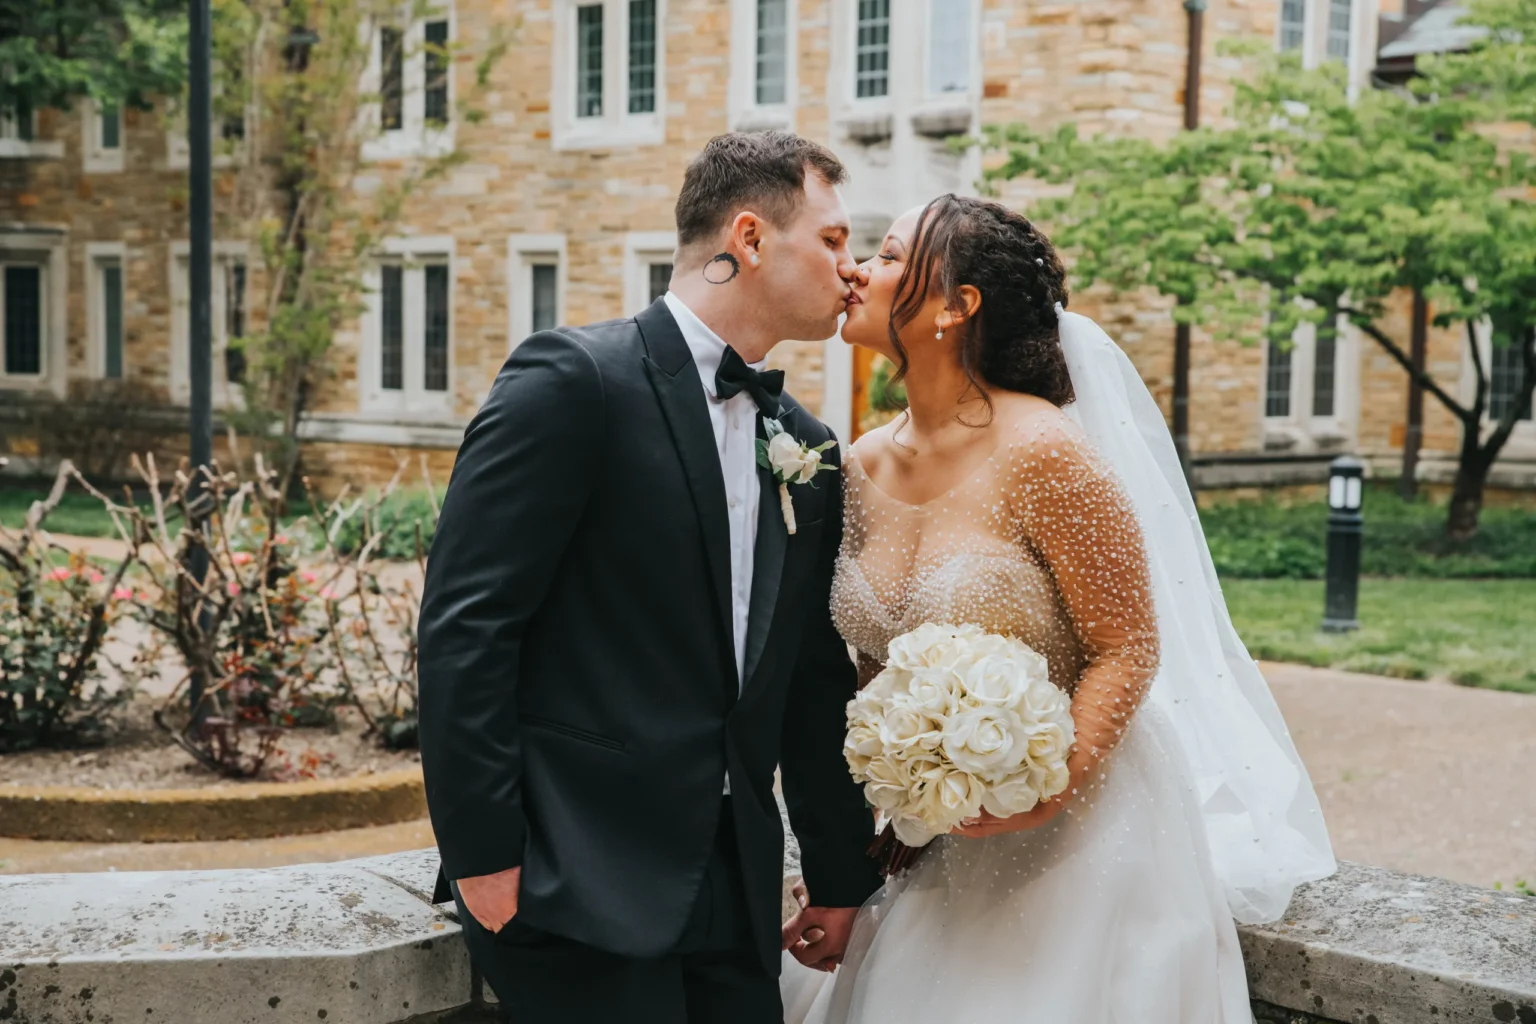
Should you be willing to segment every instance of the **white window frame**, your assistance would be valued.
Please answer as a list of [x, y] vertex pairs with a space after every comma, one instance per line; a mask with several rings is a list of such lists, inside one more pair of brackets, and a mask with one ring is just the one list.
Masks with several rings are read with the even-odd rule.
[[1267, 415], [1270, 345], [1265, 341], [1261, 363], [1258, 408], [1265, 447], [1303, 450], [1334, 449], [1355, 436], [1358, 417], [1357, 355], [1358, 341], [1356, 329], [1341, 315], [1336, 326], [1333, 411], [1330, 415], [1314, 416], [1314, 399], [1317, 333], [1315, 324], [1305, 323], [1298, 326], [1292, 337], [1289, 412], [1282, 416]]
[[[67, 316], [68, 276], [67, 237], [61, 229], [0, 231], [0, 264], [30, 264], [40, 267], [41, 313], [40, 366], [37, 374], [7, 374], [3, 356], [3, 337], [0, 337], [0, 389], [48, 391], [63, 397], [67, 364]], [[0, 325], [3, 325], [4, 290], [0, 290]]]
[[624, 315], [633, 315], [650, 306], [649, 270], [652, 265], [663, 263], [676, 264], [676, 232], [659, 231], [655, 232], [630, 232], [625, 236], [624, 262]]
[[106, 379], [107, 364], [105, 298], [101, 274], [104, 265], [115, 261], [120, 271], [122, 309], [120, 315], [121, 342], [123, 349], [122, 378], [128, 378], [126, 313], [127, 307], [127, 258], [126, 245], [119, 241], [87, 242], [85, 252], [85, 266], [87, 290], [87, 320], [88, 340], [87, 363], [90, 375], [95, 378]]
[[101, 106], [93, 100], [88, 99], [82, 103], [82, 154], [83, 170], [87, 173], [121, 173], [124, 168], [124, 152], [126, 148], [126, 125], [122, 108], [118, 108], [116, 114], [118, 122], [118, 146], [110, 149], [103, 147]]
[[795, 131], [798, 88], [799, 0], [786, 0], [786, 36], [785, 101], [777, 104], [758, 104], [756, 86], [757, 0], [731, 0], [731, 56], [730, 123], [735, 130], [781, 129]]
[[589, 5], [580, 0], [553, 0], [555, 24], [550, 101], [551, 144], [557, 150], [610, 149], [619, 147], [662, 144], [665, 140], [667, 97], [667, 0], [656, 0], [655, 99], [653, 112], [632, 114], [628, 112], [629, 0], [600, 0], [603, 7], [603, 115], [596, 117], [576, 117], [576, 87], [577, 55], [576, 8]]
[[[361, 342], [358, 361], [359, 408], [363, 413], [385, 418], [429, 422], [450, 422], [453, 417], [457, 376], [455, 356], [457, 269], [453, 236], [394, 237], [383, 242], [364, 275], [365, 307], [361, 322]], [[412, 317], [412, 308], [424, 313], [425, 289], [421, 265], [427, 262], [446, 262], [448, 266], [448, 304], [447, 387], [441, 391], [427, 391], [421, 384], [424, 360], [424, 341], [420, 317]], [[399, 260], [407, 265], [402, 281], [405, 320], [402, 326], [402, 389], [386, 391], [382, 386], [381, 360], [382, 344], [382, 264]]]
[[888, 12], [888, 38], [887, 89], [883, 96], [859, 97], [857, 89], [857, 56], [859, 13], [859, 0], [847, 0], [845, 18], [847, 35], [846, 44], [841, 48], [846, 67], [841, 77], [849, 106], [864, 112], [889, 109], [893, 105], [902, 77], [897, 70], [902, 67], [923, 67], [922, 63], [903, 63], [903, 36], [911, 34], [904, 31], [911, 19], [901, 17], [901, 12], [897, 7], [898, 0], [890, 0]]
[[[244, 397], [243, 388], [228, 383], [225, 353], [227, 346], [227, 275], [222, 269], [232, 262], [244, 262], [247, 267], [247, 310], [249, 306], [250, 261], [248, 247], [244, 242], [215, 240], [212, 245], [213, 263], [210, 295], [212, 382], [211, 400], [216, 407], [241, 407]], [[190, 243], [184, 239], [171, 242], [168, 265], [171, 327], [171, 363], [168, 377], [172, 401], [183, 404], [190, 402]], [[186, 274], [180, 270], [186, 264]]]
[[[382, 127], [382, 102], [377, 100], [366, 105], [363, 111], [365, 133], [361, 146], [361, 159], [371, 162], [413, 158], [438, 158], [452, 153], [456, 144], [457, 118], [453, 115], [456, 95], [455, 62], [450, 54], [447, 73], [449, 118], [445, 124], [429, 124], [425, 117], [426, 68], [425, 27], [428, 22], [448, 20], [448, 44], [451, 49], [460, 35], [454, 3], [441, 0], [425, 10], [408, 4], [399, 9], [399, 22], [406, 27], [402, 41], [403, 64], [402, 127], [386, 131]], [[369, 61], [363, 76], [362, 90], [366, 95], [379, 96], [382, 86], [381, 25], [374, 23], [364, 26], [365, 42], [369, 49]]]
[[508, 342], [509, 352], [532, 334], [532, 291], [531, 268], [537, 265], [554, 265], [556, 269], [556, 323], [566, 323], [566, 308], [568, 265], [566, 235], [556, 233], [509, 235], [507, 246]]
[[28, 140], [20, 138], [15, 117], [8, 113], [0, 113], [0, 158], [61, 158], [65, 152], [62, 140], [39, 140], [38, 135], [39, 120], [37, 112], [34, 108], [29, 114], [32, 139]]
[[[163, 116], [165, 125], [166, 167], [170, 170], [186, 170], [190, 164], [190, 151], [185, 114], [181, 109], [178, 101], [168, 100]], [[233, 167], [240, 161], [244, 147], [239, 145], [232, 147], [222, 145], [221, 120], [215, 111], [211, 127], [212, 151], [212, 165], [216, 168]], [[251, 135], [255, 121], [255, 107], [248, 104], [244, 116], [246, 138]]]
[[[1366, 0], [1351, 0], [1348, 78], [1351, 98], [1370, 85], [1370, 75], [1376, 58], [1378, 29], [1374, 6], [1368, 10]], [[1304, 0], [1303, 39], [1299, 50], [1304, 68], [1315, 68], [1331, 59], [1328, 54], [1330, 0]], [[1280, 0], [1272, 0], [1276, 10], [1274, 44], [1278, 51], [1281, 44]]]

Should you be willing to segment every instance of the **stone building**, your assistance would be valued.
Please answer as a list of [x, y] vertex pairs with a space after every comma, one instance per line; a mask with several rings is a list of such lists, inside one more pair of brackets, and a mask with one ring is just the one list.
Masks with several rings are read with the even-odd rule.
[[[1162, 136], [1180, 129], [1186, 49], [1184, 10], [1170, 0], [448, 0], [421, 30], [434, 39], [480, 39], [498, 24], [517, 24], [511, 50], [493, 72], [483, 121], [434, 127], [423, 112], [446, 106], [407, 61], [400, 114], [364, 154], [380, 175], [448, 140], [466, 156], [446, 178], [413, 199], [401, 229], [370, 266], [368, 311], [336, 336], [332, 369], [304, 427], [308, 464], [334, 478], [377, 478], [392, 448], [421, 449], [446, 468], [463, 428], [511, 347], [534, 328], [633, 314], [664, 288], [673, 251], [672, 206], [686, 161], [712, 136], [728, 129], [785, 127], [829, 144], [848, 164], [856, 256], [868, 258], [894, 216], [942, 191], [974, 192], [980, 156], [951, 153], [946, 140], [984, 125], [1022, 120], [1043, 129], [1072, 120], [1087, 130]], [[35, 443], [19, 425], [37, 396], [64, 396], [72, 379], [122, 376], [151, 388], [172, 419], [186, 400], [185, 147], [160, 115], [85, 108], [0, 119], [0, 256], [5, 362], [0, 368], [0, 429], [15, 452]], [[1358, 451], [1383, 475], [1395, 472], [1404, 435], [1406, 376], [1373, 344], [1347, 330], [1328, 347], [1302, 336], [1290, 350], [1196, 338], [1191, 413], [1198, 479], [1213, 487], [1319, 481], [1332, 454]], [[1215, 52], [1219, 40], [1254, 35], [1303, 52], [1307, 61], [1344, 60], [1357, 87], [1369, 88], [1383, 25], [1393, 38], [1434, 4], [1379, 11], [1376, 0], [1210, 0], [1201, 104], [1208, 120], [1224, 109], [1237, 65]], [[836, 340], [785, 345], [776, 353], [799, 397], [847, 437], [864, 421], [869, 363]], [[1173, 331], [1165, 310], [1150, 301], [1087, 294], [1073, 300], [1120, 339], [1161, 401], [1169, 399]], [[237, 239], [216, 242], [215, 346], [246, 329], [255, 256]], [[1459, 427], [1428, 402], [1422, 475], [1448, 480]], [[1499, 486], [1536, 486], [1536, 424], [1523, 422], [1494, 475]], [[1471, 389], [1458, 336], [1433, 336], [1429, 364], [1439, 378]], [[215, 357], [215, 405], [240, 399]], [[1027, 212], [1033, 195], [1021, 185], [1005, 196]], [[1496, 388], [1511, 391], [1513, 366], [1496, 368]], [[446, 89], [461, 88], [470, 69], [458, 65]]]

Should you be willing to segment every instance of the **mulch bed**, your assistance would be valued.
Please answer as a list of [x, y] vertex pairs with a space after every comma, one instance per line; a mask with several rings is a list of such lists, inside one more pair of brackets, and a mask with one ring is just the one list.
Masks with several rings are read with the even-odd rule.
[[[118, 729], [103, 747], [63, 750], [45, 749], [0, 755], [0, 783], [34, 786], [77, 786], [101, 789], [181, 789], [239, 785], [242, 780], [221, 777], [198, 764], [152, 721], [152, 713], [161, 702], [159, 698], [139, 697], [122, 710]], [[287, 731], [256, 781], [273, 782], [356, 777], [412, 767], [420, 763], [419, 751], [392, 751], [381, 748], [373, 737], [364, 737], [361, 716], [352, 708], [339, 709], [336, 729], [300, 728]]]

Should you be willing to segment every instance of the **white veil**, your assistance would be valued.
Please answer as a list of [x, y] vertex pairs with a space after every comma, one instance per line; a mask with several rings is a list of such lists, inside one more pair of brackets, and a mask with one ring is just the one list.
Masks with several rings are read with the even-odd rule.
[[1161, 666], [1146, 698], [1171, 718], [1195, 778], [1214, 865], [1234, 917], [1245, 924], [1278, 920], [1299, 883], [1332, 875], [1336, 865], [1316, 795], [1266, 683], [1232, 626], [1197, 513], [1163, 415], [1128, 357], [1093, 320], [1058, 308], [1061, 338], [1077, 400], [1066, 410], [1121, 478], [1144, 530], [1161, 640]]

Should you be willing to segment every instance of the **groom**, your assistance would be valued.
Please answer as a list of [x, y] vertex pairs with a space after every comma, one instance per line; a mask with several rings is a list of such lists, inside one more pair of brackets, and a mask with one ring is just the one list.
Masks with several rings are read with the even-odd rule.
[[772, 790], [776, 765], [799, 845], [819, 942], [795, 952], [805, 963], [840, 957], [856, 910], [881, 882], [866, 852], [873, 823], [841, 757], [844, 705], [856, 690], [855, 671], [829, 617], [829, 589], [842, 526], [839, 474], [789, 487], [798, 532], [790, 536], [773, 476], [754, 463], [765, 416], [813, 448], [832, 435], [782, 390], [783, 373], [762, 370], [762, 360], [780, 340], [831, 337], [853, 273], [847, 214], [836, 190], [846, 171], [827, 149], [785, 132], [718, 136], [689, 164], [676, 206], [678, 245], [669, 293], [634, 318], [537, 333], [515, 348], [463, 439], [429, 560], [420, 625], [420, 741], [428, 804], [444, 867], [437, 900], [456, 898], [471, 955], [515, 1021], [778, 1024], [783, 833]]

